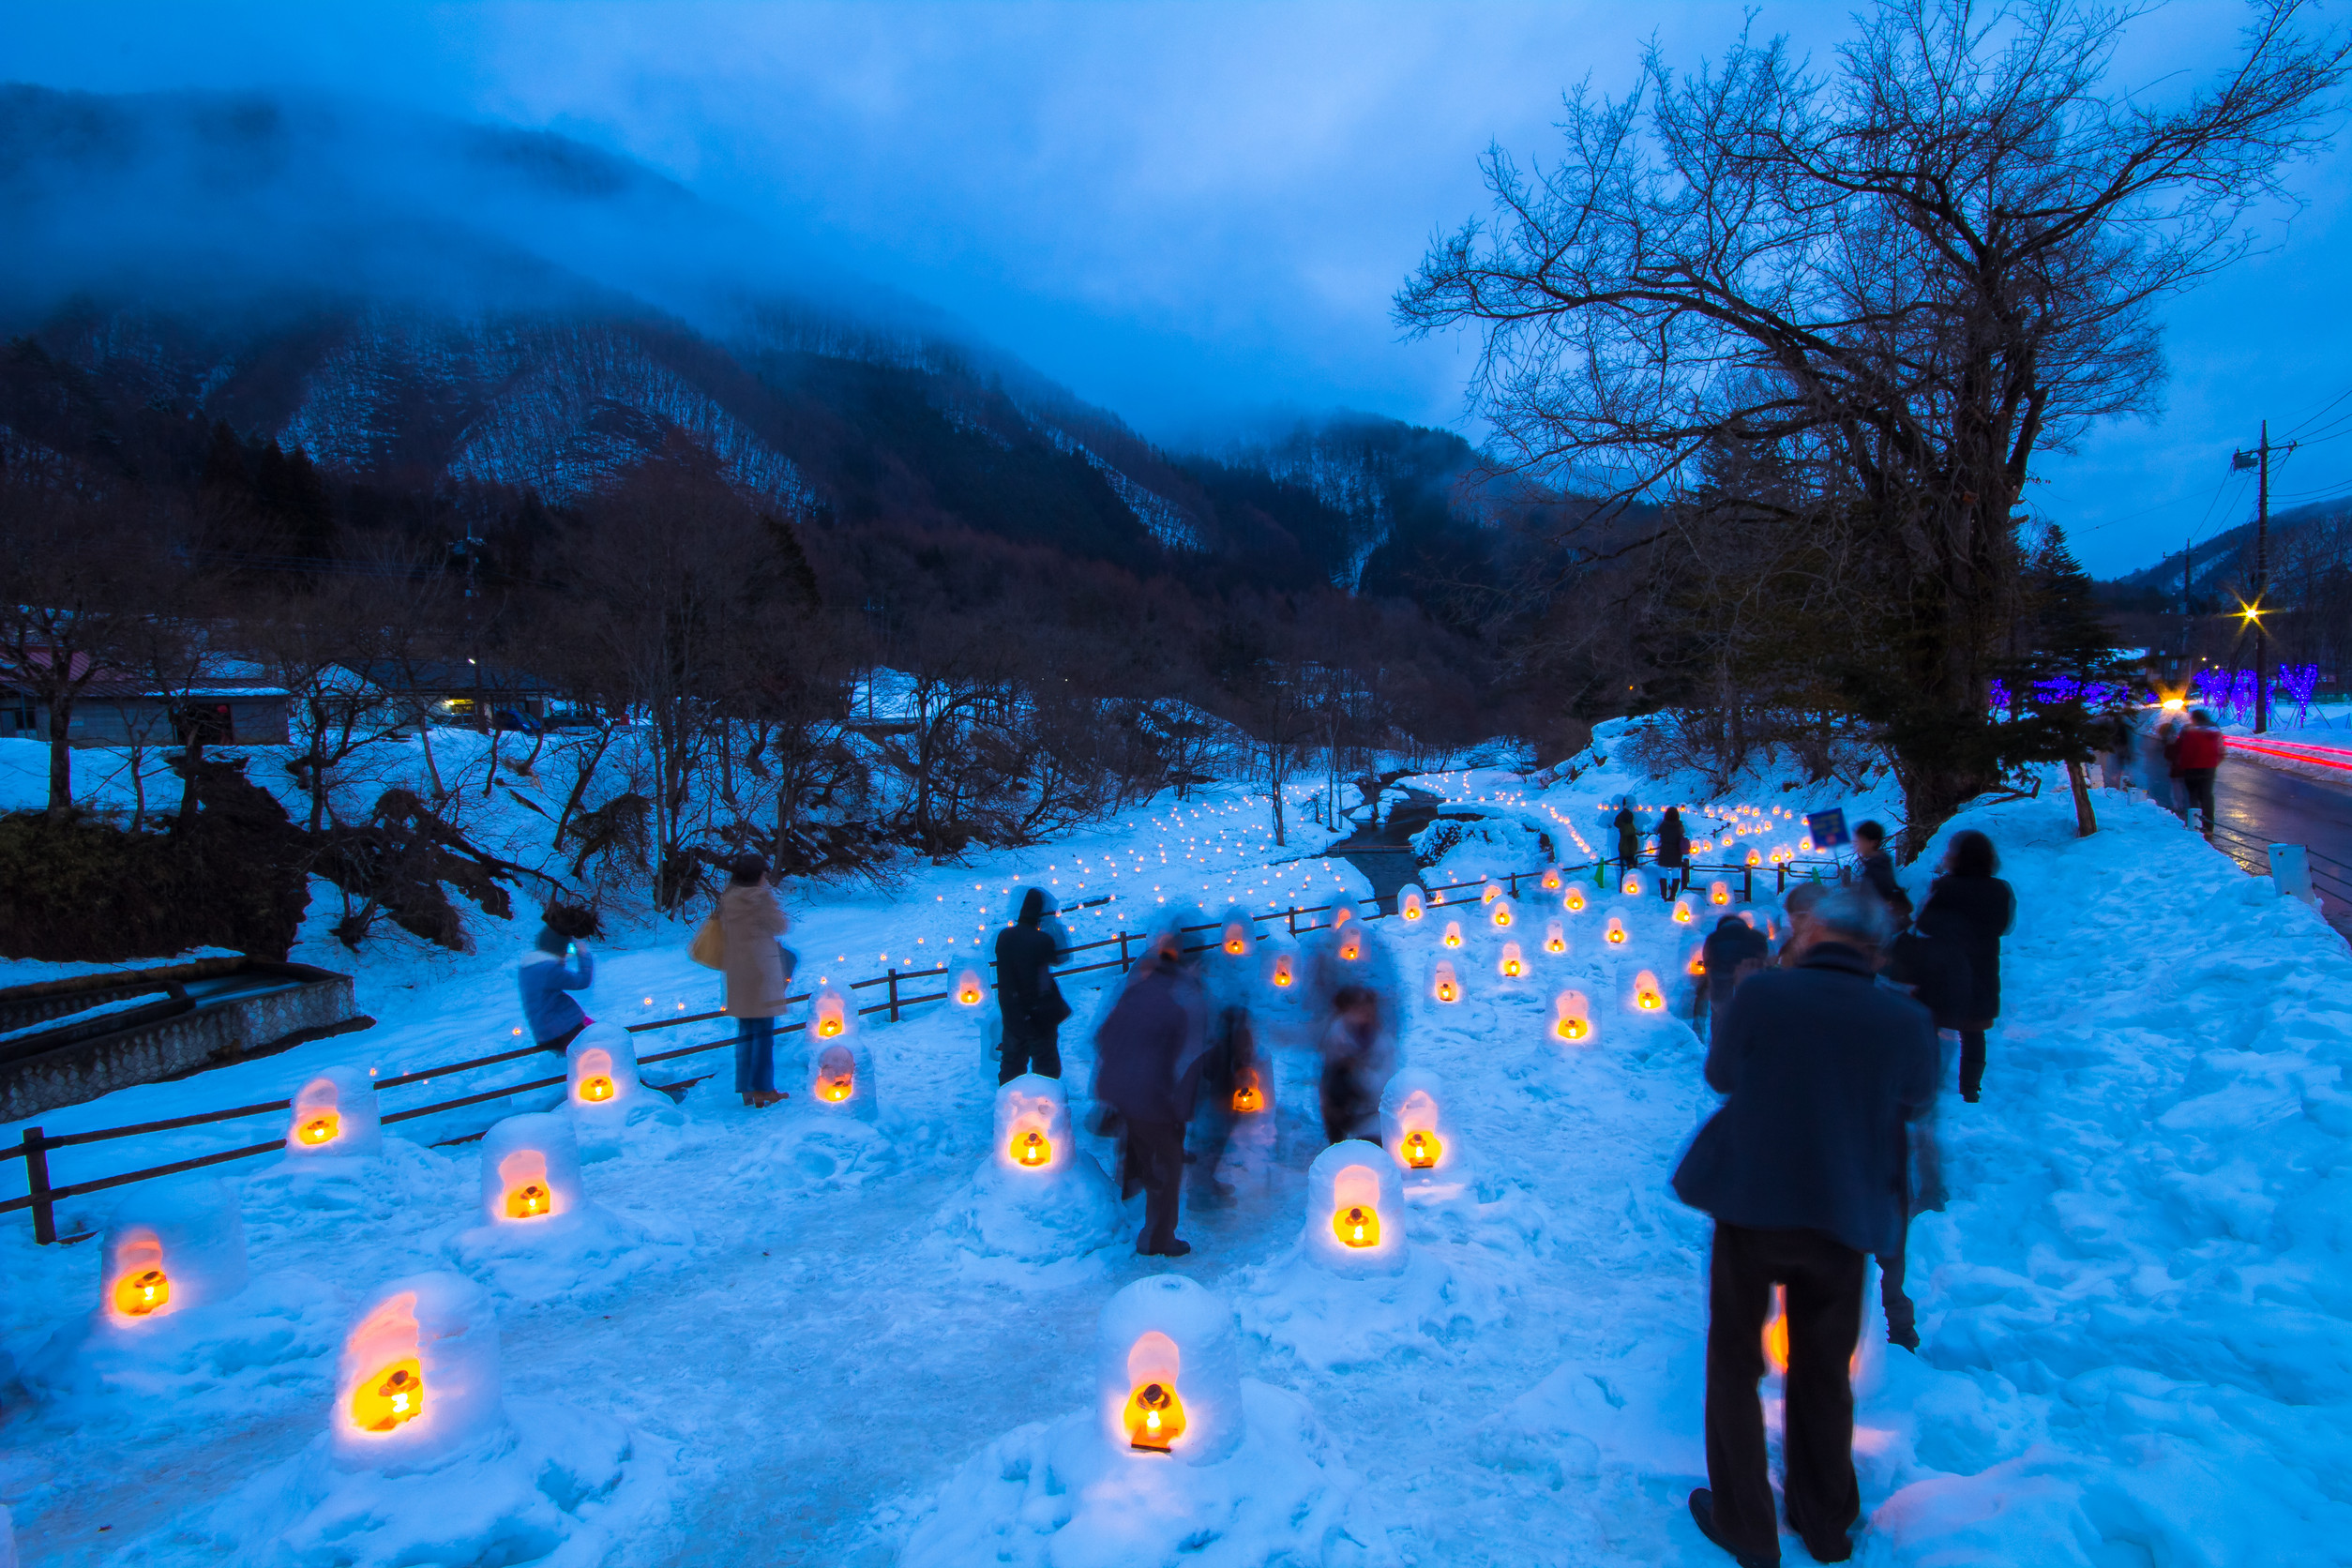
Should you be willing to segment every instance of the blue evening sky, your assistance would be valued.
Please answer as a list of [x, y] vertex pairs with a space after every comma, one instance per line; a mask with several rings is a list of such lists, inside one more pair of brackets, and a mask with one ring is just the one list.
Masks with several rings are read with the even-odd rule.
[[[813, 4], [373, 6], [340, 0], [331, 6], [11, 7], [0, 78], [113, 92], [174, 87], [297, 87], [559, 131], [641, 159], [777, 234], [779, 249], [917, 296], [1166, 442], [1218, 441], [1269, 415], [1350, 407], [1479, 433], [1462, 407], [1468, 340], [1404, 343], [1389, 322], [1389, 299], [1434, 232], [1485, 209], [1475, 159], [1491, 140], [1523, 157], [1547, 155], [1560, 90], [1584, 77], [1605, 91], [1629, 83], [1640, 46], [1653, 33], [1680, 63], [1717, 50], [1741, 24], [1739, 5]], [[2303, 423], [2324, 433], [2352, 400], [2311, 418], [2352, 384], [2352, 320], [2344, 308], [2348, 162], [2333, 152], [2296, 175], [2309, 209], [2263, 232], [2272, 249], [2175, 303], [2168, 314], [2172, 382], [2159, 420], [2121, 422], [2045, 460], [2030, 504], [2066, 524], [2094, 572], [2115, 574], [2252, 515], [2252, 486], [2225, 478], [2231, 447]], [[2221, 0], [2184, 0], [2138, 23], [2125, 72], [2157, 83], [2220, 57], [2244, 11]], [[2279, 469], [2280, 505], [2352, 491], [2352, 438], [2312, 445]], [[1763, 4], [1756, 26], [1824, 55], [1847, 27], [1845, 6]]]

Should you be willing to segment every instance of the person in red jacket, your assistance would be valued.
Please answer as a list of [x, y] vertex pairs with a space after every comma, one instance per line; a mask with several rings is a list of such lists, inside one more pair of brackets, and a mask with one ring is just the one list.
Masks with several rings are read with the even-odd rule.
[[2209, 839], [2214, 828], [2214, 787], [2216, 773], [2224, 753], [2224, 740], [2209, 709], [2193, 709], [2190, 725], [2180, 733], [2176, 759], [2190, 800], [2201, 813], [2203, 835]]

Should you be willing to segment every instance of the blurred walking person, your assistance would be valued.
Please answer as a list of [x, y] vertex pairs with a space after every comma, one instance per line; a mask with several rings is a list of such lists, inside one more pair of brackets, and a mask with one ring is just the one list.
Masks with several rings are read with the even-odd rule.
[[1057, 1029], [1073, 1012], [1051, 972], [1051, 965], [1062, 955], [1058, 942], [1046, 927], [1049, 897], [1044, 890], [1032, 887], [1025, 892], [1016, 923], [1001, 930], [994, 944], [998, 999], [1003, 1030], [999, 1084], [1030, 1072], [1058, 1079], [1062, 1075]]
[[2010, 884], [1998, 877], [1998, 860], [1990, 838], [1980, 831], [1967, 829], [1953, 835], [1917, 924], [1920, 930], [1933, 938], [1952, 942], [1968, 957], [1970, 986], [1964, 1003], [1952, 1012], [1961, 1045], [1959, 1086], [1964, 1102], [1978, 1103], [1986, 1062], [1986, 1033], [2000, 1012], [2000, 942], [2014, 924], [2015, 897]]
[[1343, 987], [1333, 999], [1334, 1016], [1319, 1040], [1322, 1066], [1319, 1088], [1320, 1107], [1327, 1144], [1357, 1138], [1379, 1141], [1379, 1100], [1394, 1069], [1393, 1050], [1381, 1023], [1381, 1005], [1378, 993], [1364, 986]]
[[1856, 826], [1852, 834], [1857, 854], [1857, 863], [1862, 882], [1888, 907], [1893, 926], [1898, 928], [1909, 923], [1914, 906], [1897, 880], [1893, 861], [1885, 847], [1886, 834], [1881, 823], [1866, 820]]
[[2215, 799], [2214, 790], [2216, 775], [2225, 751], [2224, 738], [2209, 710], [2201, 707], [2192, 711], [2189, 724], [2179, 734], [2176, 759], [2185, 796], [2180, 814], [2185, 824], [2190, 805], [2201, 813], [2203, 837], [2211, 839], [2214, 829]]
[[1639, 826], [1628, 798], [1621, 804], [1621, 808], [1613, 821], [1618, 839], [1619, 857], [1622, 873], [1631, 873], [1639, 864], [1641, 852]]
[[1759, 972], [1742, 983], [1708, 1051], [1706, 1079], [1726, 1101], [1694, 1138], [1673, 1179], [1679, 1197], [1712, 1216], [1704, 1438], [1710, 1485], [1691, 1493], [1688, 1506], [1700, 1531], [1743, 1564], [1777, 1563], [1780, 1556], [1759, 1386], [1765, 1368], [1762, 1336], [1776, 1283], [1784, 1289], [1788, 1358], [1784, 1388], [1784, 1490], [1787, 1522], [1818, 1561], [1846, 1560], [1861, 1501], [1851, 1455], [1853, 1400], [1847, 1366], [1860, 1334], [1865, 1256], [1900, 1248], [1905, 1216], [1901, 1190], [1905, 1123], [1931, 1102], [1936, 1061], [1934, 1027], [1924, 1007], [1876, 981], [1877, 955], [1892, 931], [1884, 902], [1862, 888], [1838, 888], [1814, 907], [1798, 968]]
[[1154, 939], [1153, 947], [1133, 975], [1097, 1033], [1096, 1095], [1119, 1111], [1123, 1129], [1122, 1198], [1146, 1194], [1146, 1220], [1136, 1249], [1140, 1256], [1183, 1257], [1193, 1249], [1176, 1234], [1184, 1170], [1185, 1125], [1193, 1112], [1207, 1042], [1201, 985], [1184, 953], [1181, 936], [1171, 930]]
[[738, 1020], [740, 1030], [735, 1046], [735, 1088], [747, 1107], [771, 1106], [786, 1097], [776, 1089], [774, 1057], [776, 1018], [786, 1010], [792, 968], [780, 940], [791, 925], [768, 880], [766, 861], [756, 853], [744, 853], [731, 862], [730, 884], [719, 897], [717, 917], [724, 943], [721, 964], [725, 978], [724, 1014]]
[[2111, 792], [2127, 787], [2137, 745], [2137, 733], [2129, 711], [2118, 705], [2106, 715], [2093, 735], [2100, 742], [2099, 759], [2103, 788]]
[[1726, 913], [1718, 920], [1715, 929], [1706, 936], [1702, 948], [1702, 963], [1706, 972], [1706, 991], [1711, 1033], [1724, 1017], [1741, 982], [1771, 962], [1770, 941], [1739, 913]]
[[2185, 825], [2188, 821], [2190, 802], [2179, 752], [2180, 742], [2189, 722], [2184, 715], [2168, 717], [2160, 723], [2157, 733], [2162, 755], [2166, 767], [2170, 807]]

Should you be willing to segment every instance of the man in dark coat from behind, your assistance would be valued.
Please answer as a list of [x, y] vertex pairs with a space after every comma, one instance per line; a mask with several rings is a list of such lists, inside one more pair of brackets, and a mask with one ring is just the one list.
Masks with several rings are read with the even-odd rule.
[[1877, 954], [1891, 931], [1885, 906], [1871, 891], [1843, 887], [1816, 904], [1804, 932], [1809, 947], [1795, 969], [1769, 969], [1745, 979], [1714, 1033], [1705, 1076], [1727, 1100], [1694, 1139], [1673, 1179], [1678, 1195], [1716, 1220], [1711, 1260], [1705, 1433], [1711, 1487], [1692, 1493], [1690, 1509], [1702, 1532], [1746, 1565], [1778, 1561], [1779, 1554], [1758, 1382], [1765, 1369], [1761, 1337], [1776, 1283], [1786, 1288], [1785, 1494], [1788, 1522], [1818, 1561], [1844, 1560], [1861, 1503], [1851, 1458], [1852, 1398], [1847, 1364], [1859, 1338], [1865, 1256], [1902, 1245], [1907, 1122], [1933, 1103], [1937, 1058], [1933, 1022], [1924, 1007], [1875, 979]]
[[1056, 941], [1044, 927], [1048, 897], [1040, 888], [1027, 889], [1016, 924], [1001, 930], [994, 945], [999, 1003], [1003, 1025], [1000, 1084], [1029, 1072], [1058, 1079], [1063, 1072], [1058, 1047], [1058, 1026], [1072, 1011], [1050, 974], [1050, 966], [1058, 955]]
[[1146, 1193], [1146, 1224], [1137, 1245], [1139, 1256], [1182, 1257], [1192, 1249], [1175, 1234], [1184, 1169], [1184, 1127], [1193, 1113], [1206, 1046], [1205, 1004], [1199, 981], [1184, 959], [1180, 938], [1170, 934], [1159, 939], [1098, 1031], [1096, 1096], [1115, 1108], [1123, 1121], [1123, 1197], [1131, 1198], [1138, 1188]]
[[1771, 949], [1768, 938], [1737, 912], [1722, 915], [1715, 929], [1706, 937], [1701, 953], [1706, 974], [1711, 1028], [1719, 1028], [1740, 982], [1770, 963]]

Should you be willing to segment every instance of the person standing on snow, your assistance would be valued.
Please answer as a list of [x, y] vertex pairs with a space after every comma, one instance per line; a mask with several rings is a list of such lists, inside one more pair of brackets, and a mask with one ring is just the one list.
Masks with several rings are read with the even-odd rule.
[[1726, 913], [1704, 941], [1701, 959], [1705, 970], [1711, 1032], [1720, 1029], [1740, 982], [1770, 963], [1770, 941], [1738, 913]]
[[1867, 820], [1854, 827], [1853, 836], [1862, 881], [1887, 907], [1897, 928], [1909, 923], [1913, 905], [1897, 881], [1892, 858], [1885, 850], [1885, 830], [1877, 821]]
[[2161, 722], [2157, 732], [2163, 758], [2167, 770], [2170, 805], [2176, 815], [2187, 823], [2190, 806], [2186, 783], [2179, 757], [2179, 745], [2186, 727], [2186, 719], [2175, 716]]
[[1033, 886], [1025, 892], [1017, 923], [1001, 930], [994, 945], [998, 997], [1003, 1026], [1000, 1084], [1029, 1072], [1058, 1079], [1062, 1074], [1057, 1028], [1073, 1012], [1052, 975], [1050, 966], [1061, 954], [1054, 937], [1044, 928], [1048, 895]]
[[1681, 1200], [1714, 1216], [1706, 1362], [1705, 1443], [1710, 1486], [1693, 1491], [1688, 1506], [1701, 1532], [1746, 1566], [1780, 1560], [1759, 1384], [1765, 1369], [1762, 1338], [1775, 1283], [1785, 1288], [1788, 1351], [1785, 1388], [1785, 1498], [1788, 1523], [1818, 1561], [1846, 1560], [1861, 1500], [1851, 1456], [1853, 1398], [1847, 1366], [1860, 1334], [1865, 1256], [1900, 1248], [1905, 1220], [1902, 1192], [1905, 1123], [1932, 1102], [1936, 1063], [1935, 1028], [1925, 1008], [1876, 980], [1877, 955], [1891, 932], [1885, 906], [1863, 888], [1841, 888], [1822, 898], [1809, 916], [1806, 949], [1796, 970], [1769, 970], [1746, 979], [1709, 1048], [1705, 1077], [1727, 1099], [1692, 1141], [1672, 1180]]
[[1658, 847], [1656, 860], [1662, 869], [1680, 873], [1683, 867], [1687, 852], [1688, 839], [1677, 807], [1669, 806], [1664, 814], [1658, 828]]
[[1968, 957], [1970, 987], [1964, 1005], [1952, 1012], [1960, 1041], [1960, 1090], [1965, 1102], [1978, 1103], [1986, 1058], [1985, 1033], [2000, 1012], [2000, 940], [2013, 926], [2016, 900], [2010, 884], [1998, 877], [1998, 860], [1991, 840], [1980, 831], [1965, 830], [1953, 835], [1917, 925], [1930, 938], [1953, 942]]
[[2109, 712], [2095, 733], [2101, 744], [2099, 758], [2103, 788], [2112, 792], [2123, 787], [2130, 777], [2137, 745], [2137, 731], [2127, 710], [2118, 705]]
[[1618, 839], [1619, 855], [1621, 872], [1630, 873], [1638, 866], [1640, 858], [1640, 833], [1637, 821], [1628, 800], [1621, 804], [1621, 809], [1614, 820]]
[[2190, 806], [2194, 805], [2201, 813], [2203, 836], [2209, 840], [2214, 832], [2215, 776], [2225, 751], [2224, 739], [2209, 710], [2201, 707], [2192, 711], [2188, 726], [2179, 732], [2175, 760], [2186, 796], [2179, 811], [2185, 825]]
[[595, 966], [592, 955], [582, 940], [569, 937], [556, 928], [558, 911], [550, 909], [531, 951], [523, 956], [517, 973], [521, 1003], [532, 1036], [541, 1048], [561, 1053], [592, 1019], [566, 992], [589, 989], [594, 981]]
[[1176, 1235], [1184, 1163], [1184, 1131], [1194, 1108], [1206, 1045], [1205, 1006], [1199, 979], [1183, 950], [1182, 935], [1172, 932], [1160, 936], [1097, 1033], [1096, 1094], [1119, 1112], [1123, 1122], [1122, 1198], [1146, 1195], [1146, 1221], [1136, 1248], [1139, 1256], [1183, 1257], [1193, 1248]]
[[780, 940], [791, 925], [767, 879], [767, 863], [757, 853], [744, 853], [731, 863], [730, 883], [720, 896], [716, 913], [724, 939], [725, 1014], [737, 1019], [742, 1030], [736, 1040], [736, 1089], [747, 1107], [763, 1108], [785, 1098], [775, 1086], [774, 1042], [776, 1018], [786, 1010], [791, 974]]

